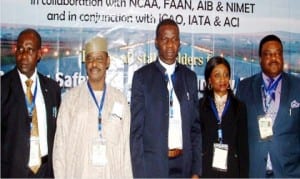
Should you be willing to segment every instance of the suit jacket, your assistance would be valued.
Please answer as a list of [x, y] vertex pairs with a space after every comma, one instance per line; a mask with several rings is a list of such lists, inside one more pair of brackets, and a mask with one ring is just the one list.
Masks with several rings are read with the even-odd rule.
[[[28, 113], [25, 100], [25, 96], [17, 69], [16, 67], [11, 71], [6, 73], [1, 79], [1, 177], [28, 177], [29, 171], [28, 165], [30, 146], [30, 120], [28, 117]], [[54, 109], [58, 110], [61, 98], [60, 89], [56, 82], [38, 73], [40, 84], [44, 98], [47, 115], [47, 129], [48, 151], [48, 161], [40, 167], [37, 176], [42, 177], [53, 177], [52, 160], [52, 153], [53, 143], [56, 126], [56, 115]]]
[[203, 143], [202, 146], [203, 158], [203, 162], [202, 177], [206, 178], [209, 177], [217, 178], [220, 177], [241, 178], [248, 177], [248, 167], [249, 163], [248, 152], [247, 120], [246, 115], [246, 109], [245, 105], [232, 96], [228, 96], [230, 101], [227, 109], [222, 118], [221, 124], [223, 136], [223, 143], [228, 145], [228, 155], [227, 166], [228, 168], [227, 172], [218, 172], [212, 168], [213, 154], [213, 144], [218, 143], [218, 128], [217, 119], [211, 107], [209, 98], [201, 98], [199, 104], [200, 108], [199, 109], [202, 132]]
[[[133, 172], [134, 177], [155, 177], [164, 178], [168, 177], [169, 170], [168, 163], [168, 141], [169, 111], [169, 98], [167, 86], [167, 82], [164, 77], [165, 71], [157, 59], [156, 61], [149, 64], [136, 71], [133, 78], [131, 102], [131, 127], [130, 142], [132, 162]], [[175, 81], [174, 90], [178, 99], [180, 104], [182, 124], [183, 146], [183, 163], [181, 163], [184, 177], [190, 177], [192, 173], [201, 174], [201, 131], [197, 108], [198, 105], [197, 84], [196, 74], [181, 64], [177, 64], [175, 71]]]
[[262, 74], [259, 73], [240, 82], [237, 91], [237, 96], [245, 103], [247, 108], [248, 122], [249, 150], [250, 162], [249, 177], [265, 177], [266, 169], [267, 153], [269, 152], [272, 164], [273, 171], [276, 178], [287, 177], [300, 177], [300, 99], [300, 79], [286, 73], [282, 73], [282, 81], [280, 99], [280, 104], [276, 118], [273, 127], [273, 136], [271, 140], [265, 141], [260, 140], [257, 115], [264, 115], [261, 90], [263, 82]]

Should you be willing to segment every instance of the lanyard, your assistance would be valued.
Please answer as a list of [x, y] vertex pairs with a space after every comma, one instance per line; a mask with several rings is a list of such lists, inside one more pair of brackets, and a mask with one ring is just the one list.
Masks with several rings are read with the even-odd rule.
[[37, 81], [36, 79], [36, 83], [35, 85], [33, 97], [31, 103], [25, 94], [25, 99], [28, 112], [28, 114], [31, 118], [32, 116], [32, 114], [35, 106], [35, 102], [37, 91]]
[[175, 73], [172, 73], [171, 77], [171, 81], [170, 82], [167, 72], [165, 75], [165, 82], [166, 80], [169, 84], [170, 83], [171, 90], [170, 88], [169, 93], [169, 117], [172, 118], [174, 117], [174, 98], [173, 100], [174, 86], [172, 84], [172, 82], [175, 82], [176, 76], [175, 78]]
[[263, 95], [265, 106], [265, 111], [266, 113], [269, 109], [273, 98], [274, 102], [275, 100], [275, 92], [277, 87], [279, 83], [282, 78], [282, 74], [277, 80], [267, 86], [265, 82], [262, 86], [264, 90], [262, 91], [264, 91]]
[[277, 80], [270, 84], [269, 85], [268, 87], [264, 82], [264, 87], [266, 95], [268, 95], [272, 97], [274, 101], [275, 97], [275, 91], [279, 83], [282, 78], [282, 74]]
[[88, 87], [90, 94], [91, 94], [98, 109], [98, 130], [101, 131], [101, 127], [102, 113], [103, 106], [106, 92], [106, 84], [104, 84], [104, 88], [101, 100], [99, 106], [96, 98], [96, 97], [91, 86], [89, 82], [87, 82]]
[[[210, 104], [212, 109], [217, 121], [218, 127], [218, 139], [221, 144], [223, 141], [223, 134], [221, 126], [222, 119], [220, 119], [214, 102], [213, 99], [210, 98]], [[227, 99], [224, 109], [222, 113], [222, 114], [221, 118], [222, 118], [228, 109], [230, 102], [230, 101], [231, 100]]]

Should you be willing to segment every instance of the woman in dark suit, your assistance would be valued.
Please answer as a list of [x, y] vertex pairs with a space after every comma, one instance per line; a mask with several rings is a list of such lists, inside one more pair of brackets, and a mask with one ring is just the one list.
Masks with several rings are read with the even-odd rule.
[[227, 62], [225, 58], [219, 56], [215, 56], [208, 61], [205, 70], [205, 76], [206, 84], [202, 97], [199, 102], [200, 119], [202, 128], [203, 154], [202, 177], [222, 178], [225, 177], [237, 178], [248, 177], [248, 150], [247, 129], [246, 106], [235, 97], [230, 87], [230, 80], [231, 72], [229, 63]]

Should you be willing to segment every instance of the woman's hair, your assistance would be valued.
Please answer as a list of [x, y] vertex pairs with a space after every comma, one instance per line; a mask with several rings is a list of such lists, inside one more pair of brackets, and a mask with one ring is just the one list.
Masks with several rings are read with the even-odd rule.
[[213, 89], [209, 88], [209, 79], [213, 70], [216, 66], [221, 64], [225, 65], [229, 72], [229, 76], [231, 76], [231, 70], [230, 65], [227, 60], [223, 57], [219, 56], [215, 56], [210, 58], [206, 65], [204, 73], [205, 79], [205, 85], [204, 94], [208, 95], [212, 97], [211, 95], [213, 94]]
[[[231, 70], [230, 65], [227, 60], [223, 57], [219, 56], [212, 56], [208, 61], [206, 65], [204, 73], [205, 79], [205, 84], [204, 91], [202, 91], [204, 100], [203, 101], [204, 103], [209, 104], [209, 98], [214, 98], [214, 93], [212, 88], [211, 88], [209, 83], [209, 79], [213, 70], [216, 66], [221, 64], [225, 65], [228, 70], [229, 74], [230, 77], [231, 75]], [[230, 87], [227, 89], [229, 97], [230, 96], [233, 96], [233, 92], [231, 88]]]

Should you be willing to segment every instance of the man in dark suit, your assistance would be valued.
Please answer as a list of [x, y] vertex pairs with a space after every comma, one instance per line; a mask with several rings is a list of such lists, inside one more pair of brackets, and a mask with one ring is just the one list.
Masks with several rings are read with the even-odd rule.
[[[55, 81], [44, 76], [37, 71], [37, 65], [42, 56], [41, 43], [41, 38], [38, 32], [32, 29], [26, 29], [20, 33], [17, 39], [16, 50], [15, 54], [16, 60], [16, 67], [1, 77], [1, 177], [21, 177], [25, 178], [32, 177], [53, 177], [52, 160], [52, 150], [54, 137], [56, 126], [56, 116], [61, 99], [60, 89], [58, 85]], [[32, 83], [31, 87], [25, 84], [28, 79]], [[27, 96], [31, 92], [32, 100]]]
[[201, 128], [197, 110], [198, 103], [197, 84], [196, 74], [183, 65], [179, 64], [176, 60], [180, 46], [179, 28], [173, 20], [167, 19], [161, 21], [156, 28], [156, 32], [155, 45], [158, 51], [158, 57], [156, 61], [146, 65], [134, 73], [132, 86], [131, 107], [131, 116], [132, 114], [130, 141], [133, 175], [137, 178], [148, 178], [154, 177], [158, 178], [177, 177], [198, 177], [201, 173]]
[[237, 91], [237, 96], [246, 104], [248, 119], [249, 156], [250, 162], [249, 177], [253, 178], [268, 177], [282, 178], [287, 177], [300, 177], [300, 84], [300, 79], [283, 71], [284, 60], [283, 53], [283, 46], [281, 41], [276, 35], [268, 35], [261, 40], [259, 47], [260, 64], [262, 72], [254, 75], [240, 82]]

